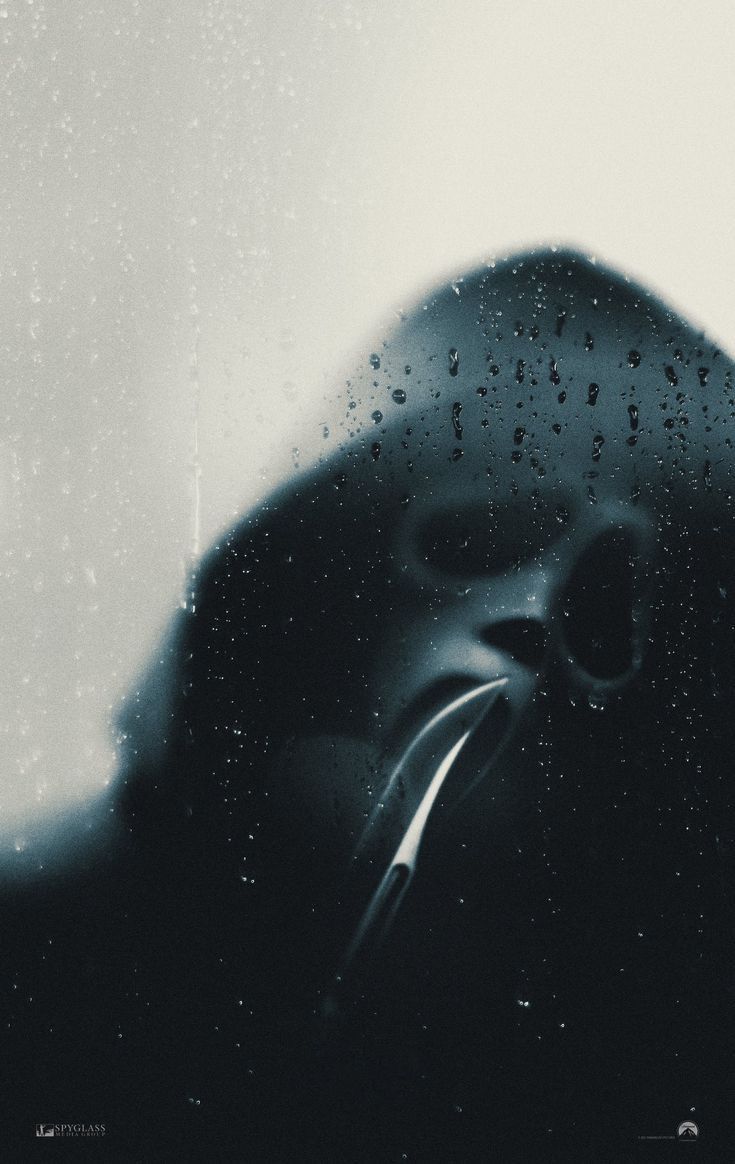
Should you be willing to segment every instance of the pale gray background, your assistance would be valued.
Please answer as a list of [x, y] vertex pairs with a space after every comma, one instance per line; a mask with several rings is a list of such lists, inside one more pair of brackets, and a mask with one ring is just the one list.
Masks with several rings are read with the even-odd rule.
[[320, 448], [325, 394], [383, 321], [432, 282], [520, 246], [550, 241], [571, 243], [643, 279], [732, 349], [735, 345], [734, 6], [727, 0], [698, 5], [672, 1], [366, 0], [353, 3], [300, 0], [0, 0], [2, 58], [0, 307], [3, 385], [0, 400], [0, 646], [0, 852], [32, 859], [40, 822], [69, 808], [103, 803], [115, 770], [114, 711], [181, 596], [184, 574], [196, 551], [276, 482]]

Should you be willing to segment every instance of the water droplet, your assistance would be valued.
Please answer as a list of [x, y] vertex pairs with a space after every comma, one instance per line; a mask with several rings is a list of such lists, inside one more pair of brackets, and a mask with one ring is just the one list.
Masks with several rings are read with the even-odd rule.
[[451, 348], [448, 353], [449, 357], [449, 372], [451, 376], [456, 377], [459, 371], [459, 354], [456, 348]]
[[452, 423], [455, 435], [458, 440], [462, 440], [463, 431], [463, 427], [459, 420], [462, 409], [462, 405], [461, 402], [455, 402], [452, 406]]
[[700, 367], [698, 370], [698, 374], [699, 382], [701, 387], [706, 387], [709, 369], [705, 367]]
[[639, 421], [639, 415], [637, 406], [631, 403], [628, 407], [628, 411], [630, 426], [633, 431], [637, 430]]
[[601, 448], [605, 441], [604, 437], [600, 434], [597, 434], [593, 439], [593, 446], [592, 459], [595, 461], [599, 461], [601, 456]]
[[381, 446], [380, 442], [374, 442], [371, 447], [371, 454], [374, 460], [378, 460], [380, 456], [381, 450]]
[[369, 360], [371, 367], [375, 370], [379, 370], [381, 363], [380, 356], [376, 353], [372, 353]]
[[628, 363], [631, 368], [638, 368], [641, 362], [641, 357], [639, 352], [633, 349], [629, 351], [627, 359], [628, 359]]
[[406, 401], [406, 392], [402, 389], [395, 389], [392, 393], [392, 397], [393, 401], [399, 404], [404, 404]]
[[595, 383], [591, 383], [588, 387], [588, 393], [587, 404], [591, 406], [595, 406], [599, 393], [599, 385]]
[[383, 419], [383, 414], [378, 410], [376, 410], [371, 413], [371, 418], [375, 424], [381, 423]]

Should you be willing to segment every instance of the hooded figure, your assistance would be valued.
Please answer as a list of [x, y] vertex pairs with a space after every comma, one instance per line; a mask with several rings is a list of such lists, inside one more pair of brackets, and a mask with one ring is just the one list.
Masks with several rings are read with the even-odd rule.
[[[331, 453], [264, 503], [209, 551], [154, 669], [129, 703], [118, 809], [126, 837], [121, 849], [62, 890], [94, 938], [96, 1001], [66, 982], [88, 1034], [67, 1094], [108, 1096], [111, 1072], [121, 1083], [120, 1109], [181, 1126], [186, 1143], [220, 1143], [258, 1159], [431, 1160], [579, 1156], [631, 1147], [637, 1136], [673, 1129], [692, 1112], [713, 1139], [732, 1114], [733, 718], [729, 712], [735, 677], [732, 361], [645, 291], [573, 254], [547, 251], [491, 266], [429, 296], [362, 359], [335, 404]], [[48, 998], [33, 1037], [47, 1054]], [[61, 966], [73, 965], [78, 933], [62, 940]]]

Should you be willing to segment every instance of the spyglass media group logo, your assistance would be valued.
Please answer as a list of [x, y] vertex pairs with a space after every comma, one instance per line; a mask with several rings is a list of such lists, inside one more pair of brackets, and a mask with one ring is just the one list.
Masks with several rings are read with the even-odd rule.
[[36, 1137], [100, 1137], [106, 1135], [106, 1126], [102, 1124], [80, 1123], [36, 1123]]

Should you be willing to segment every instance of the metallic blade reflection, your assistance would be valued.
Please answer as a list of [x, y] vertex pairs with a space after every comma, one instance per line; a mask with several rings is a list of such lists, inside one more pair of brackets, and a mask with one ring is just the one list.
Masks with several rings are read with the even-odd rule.
[[[410, 805], [415, 806], [389, 865], [363, 914], [346, 954], [336, 985], [340, 993], [344, 991], [347, 977], [351, 977], [358, 963], [366, 964], [385, 939], [394, 921], [414, 875], [427, 822], [443, 786], [465, 746], [485, 720], [508, 682], [506, 675], [462, 694], [434, 716], [415, 737], [394, 769], [383, 798], [384, 803], [402, 785], [407, 791]], [[336, 1008], [336, 999], [331, 994], [325, 1009], [332, 1014]], [[458, 731], [462, 732], [446, 751], [447, 741]], [[426, 785], [427, 773], [431, 777]]]

